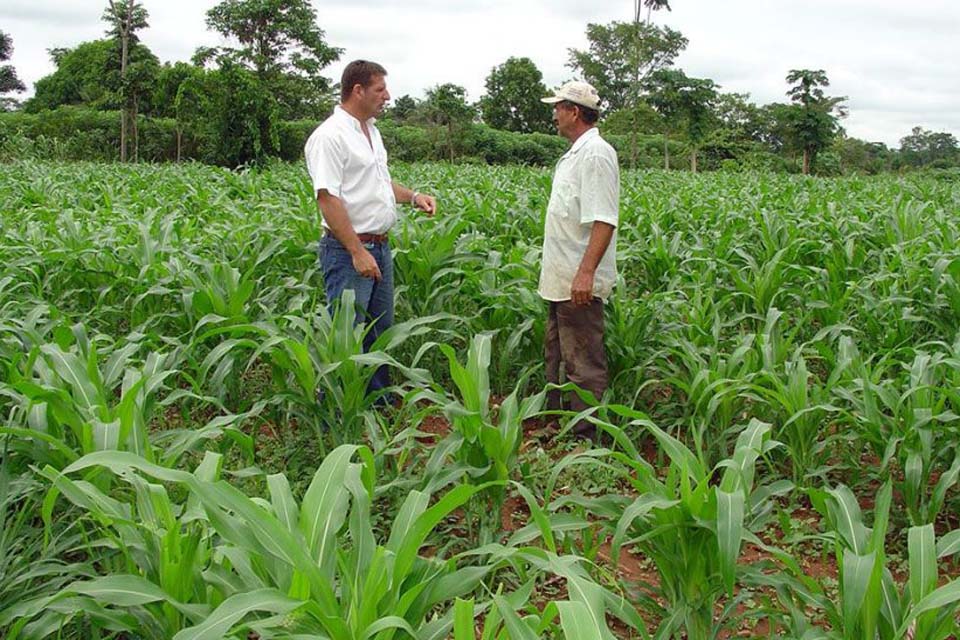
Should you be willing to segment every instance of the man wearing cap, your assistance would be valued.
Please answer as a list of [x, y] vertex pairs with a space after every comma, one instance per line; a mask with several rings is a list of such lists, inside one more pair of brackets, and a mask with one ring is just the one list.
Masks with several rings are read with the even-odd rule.
[[[325, 233], [321, 239], [319, 252], [327, 299], [331, 310], [345, 289], [354, 289], [357, 308], [356, 323], [367, 321], [373, 323], [364, 340], [365, 351], [392, 324], [394, 313], [393, 265], [387, 234], [397, 219], [396, 202], [408, 203], [432, 216], [437, 204], [432, 196], [417, 192], [392, 181], [387, 165], [387, 154], [375, 122], [390, 98], [385, 82], [386, 70], [377, 63], [357, 59], [346, 66], [341, 77], [341, 104], [310, 136], [305, 147], [305, 155]], [[389, 387], [389, 371], [381, 366], [371, 381], [369, 391], [375, 392]]]
[[[599, 117], [599, 98], [595, 89], [585, 82], [571, 81], [542, 101], [553, 105], [553, 119], [560, 134], [573, 144], [557, 164], [546, 214], [539, 293], [549, 306], [545, 340], [546, 382], [560, 384], [561, 363], [567, 379], [600, 399], [607, 388], [608, 377], [604, 343], [604, 301], [609, 297], [616, 279], [616, 231], [619, 208], [619, 166], [616, 152], [599, 134], [596, 124]], [[573, 433], [580, 438], [596, 438], [595, 426], [584, 420], [574, 426]], [[569, 394], [566, 399], [569, 410], [580, 411], [588, 406], [575, 394]], [[548, 398], [548, 409], [560, 409], [562, 402], [559, 392], [553, 390]]]

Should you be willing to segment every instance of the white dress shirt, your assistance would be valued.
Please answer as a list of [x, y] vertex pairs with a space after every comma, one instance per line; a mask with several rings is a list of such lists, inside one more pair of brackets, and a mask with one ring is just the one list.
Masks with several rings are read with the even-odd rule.
[[[315, 194], [323, 188], [342, 201], [355, 233], [384, 234], [393, 226], [397, 219], [396, 202], [387, 165], [387, 154], [373, 117], [366, 122], [371, 140], [364, 135], [359, 121], [338, 105], [331, 116], [315, 129], [306, 142], [305, 155]], [[321, 222], [325, 228], [330, 228], [325, 219]]]
[[[619, 202], [619, 168], [616, 151], [601, 137], [595, 127], [584, 132], [558, 162], [546, 214], [539, 291], [540, 296], [546, 300], [558, 302], [570, 300], [572, 283], [588, 246], [593, 222], [604, 222], [616, 228], [618, 224]], [[616, 280], [616, 244], [617, 234], [615, 229], [609, 245], [595, 271], [593, 295], [603, 300], [608, 299]]]

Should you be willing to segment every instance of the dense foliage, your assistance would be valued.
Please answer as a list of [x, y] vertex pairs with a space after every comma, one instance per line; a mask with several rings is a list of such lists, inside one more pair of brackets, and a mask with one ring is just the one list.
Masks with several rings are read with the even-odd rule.
[[[958, 186], [951, 174], [821, 180], [756, 173], [624, 172], [618, 259], [622, 278], [606, 312], [612, 389], [590, 416], [608, 437], [605, 447], [575, 447], [566, 434], [574, 415], [544, 415], [541, 364], [545, 308], [535, 292], [548, 169], [394, 164], [397, 179], [437, 195], [441, 210], [434, 220], [406, 214], [393, 234], [399, 324], [364, 355], [352, 312], [328, 312], [316, 266], [317, 211], [307, 176], [298, 164], [236, 173], [196, 164], [149, 166], [23, 161], [0, 166], [0, 410], [0, 629], [6, 638], [76, 637], [223, 638], [507, 638], [714, 637], [721, 632], [803, 638], [944, 638], [957, 636], [960, 443], [960, 261], [957, 232]], [[402, 401], [382, 411], [364, 391], [373, 369], [390, 366]], [[623, 573], [624, 558], [642, 559], [644, 570]]]

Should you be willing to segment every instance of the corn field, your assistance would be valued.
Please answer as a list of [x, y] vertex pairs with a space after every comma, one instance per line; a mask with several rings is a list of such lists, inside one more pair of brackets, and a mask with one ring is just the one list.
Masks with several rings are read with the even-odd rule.
[[[290, 164], [236, 173], [208, 167], [21, 162], [0, 166], [0, 633], [5, 638], [484, 640], [656, 638], [943, 639], [960, 635], [960, 183], [921, 175], [821, 180], [762, 174], [627, 172], [623, 178], [618, 255], [620, 282], [605, 311], [611, 389], [584, 414], [546, 411], [542, 359], [546, 306], [535, 292], [550, 171], [515, 167], [398, 165], [394, 177], [438, 198], [439, 214], [431, 220], [406, 212], [392, 234], [398, 323], [365, 353], [349, 297], [330, 311], [317, 267], [318, 214], [306, 171]], [[398, 402], [385, 408], [366, 392], [369, 379], [380, 366], [390, 367]], [[579, 444], [569, 431], [584, 416], [604, 434], [603, 447]]]

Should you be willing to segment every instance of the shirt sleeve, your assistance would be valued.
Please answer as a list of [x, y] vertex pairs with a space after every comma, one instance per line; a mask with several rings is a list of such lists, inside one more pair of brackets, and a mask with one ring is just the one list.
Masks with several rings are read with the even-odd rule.
[[617, 227], [619, 217], [619, 169], [615, 160], [600, 154], [594, 154], [584, 159], [581, 178], [580, 207], [580, 223], [584, 225], [599, 221]]
[[341, 197], [344, 172], [345, 159], [340, 142], [334, 136], [326, 135], [319, 135], [309, 141], [305, 151], [305, 155], [308, 171], [311, 177], [315, 194], [325, 188], [332, 196]]

